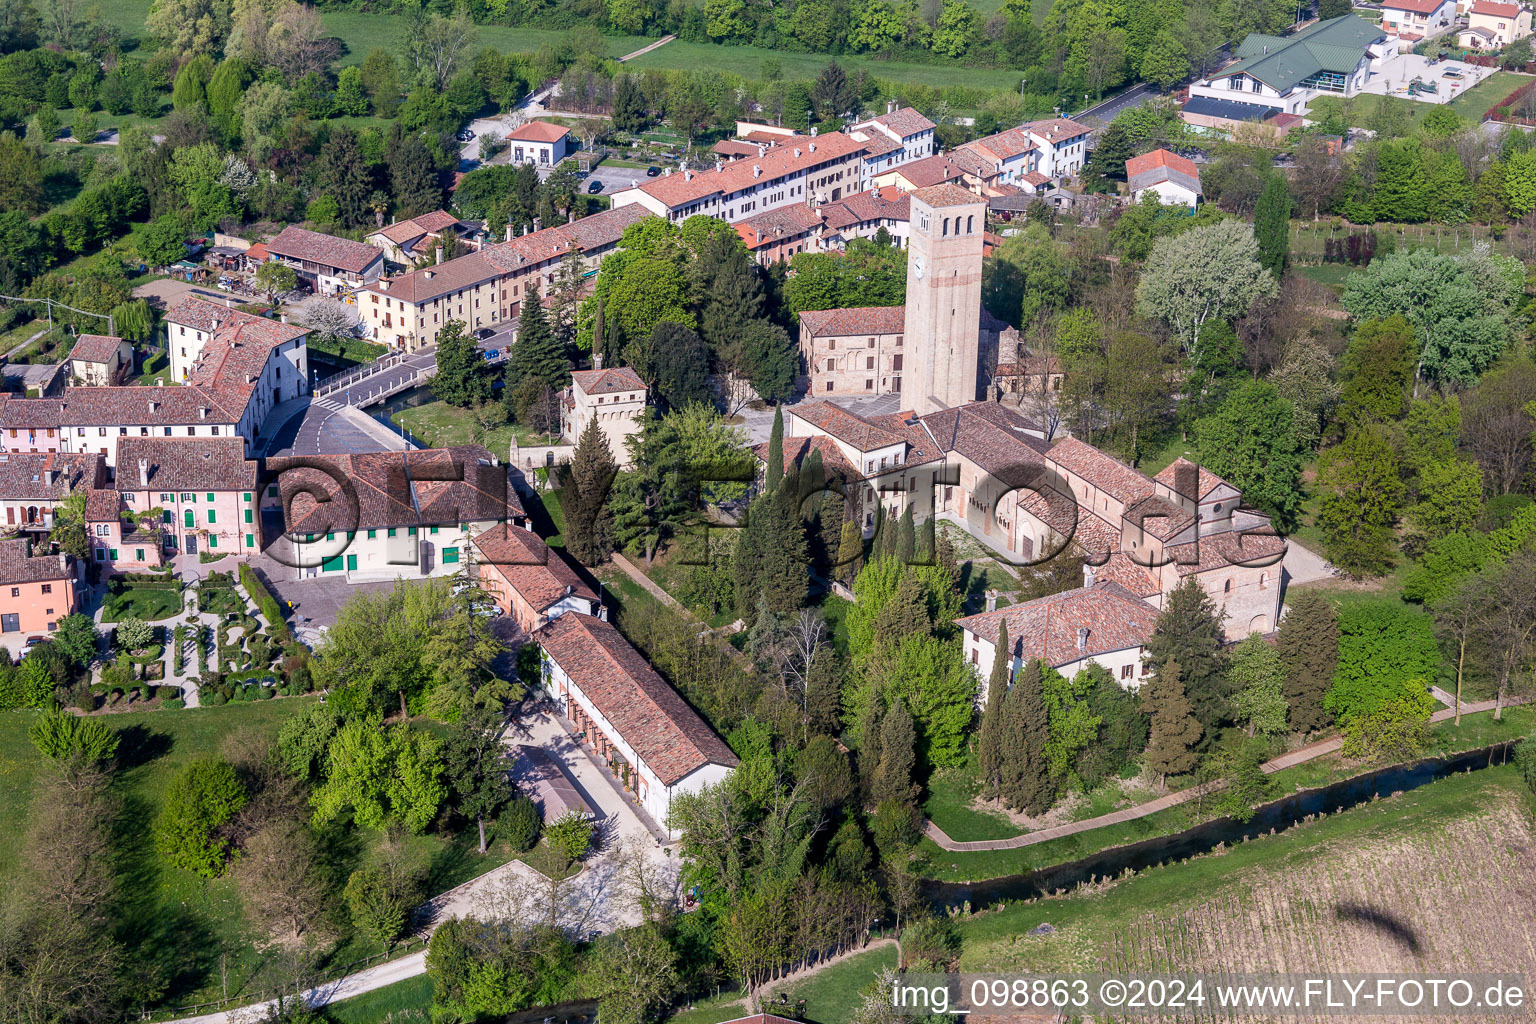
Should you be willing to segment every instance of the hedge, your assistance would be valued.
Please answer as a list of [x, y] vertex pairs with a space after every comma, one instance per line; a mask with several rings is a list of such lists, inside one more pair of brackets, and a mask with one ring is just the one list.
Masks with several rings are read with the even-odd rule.
[[282, 614], [281, 608], [276, 599], [248, 564], [241, 564], [239, 568], [241, 582], [252, 599], [268, 621], [273, 635], [292, 636]]

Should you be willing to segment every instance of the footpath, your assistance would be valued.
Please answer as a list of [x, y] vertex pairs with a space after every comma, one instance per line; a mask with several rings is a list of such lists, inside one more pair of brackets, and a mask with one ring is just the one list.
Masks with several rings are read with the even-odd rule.
[[[924, 833], [943, 849], [953, 852], [978, 852], [1017, 849], [1149, 816], [1192, 801], [1222, 788], [1225, 783], [1217, 782], [1169, 794], [1148, 802], [1095, 817], [1048, 828], [1005, 839], [961, 842], [952, 839], [931, 821], [926, 823]], [[1338, 751], [1342, 746], [1342, 737], [1333, 737], [1298, 748], [1264, 763], [1262, 770], [1268, 775]], [[1462, 703], [1462, 715], [1494, 710], [1497, 701]], [[1455, 718], [1455, 707], [1448, 707], [1431, 714], [1431, 724]], [[1504, 706], [1509, 707], [1524, 701], [1505, 700]]]

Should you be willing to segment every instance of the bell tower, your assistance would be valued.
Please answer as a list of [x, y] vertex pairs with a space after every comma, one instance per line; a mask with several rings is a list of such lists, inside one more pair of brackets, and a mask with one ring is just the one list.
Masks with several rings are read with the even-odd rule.
[[973, 402], [979, 398], [979, 344], [985, 200], [957, 186], [944, 184], [911, 191], [909, 250], [905, 315], [905, 340], [911, 356], [911, 369], [906, 375], [911, 407], [920, 415]]

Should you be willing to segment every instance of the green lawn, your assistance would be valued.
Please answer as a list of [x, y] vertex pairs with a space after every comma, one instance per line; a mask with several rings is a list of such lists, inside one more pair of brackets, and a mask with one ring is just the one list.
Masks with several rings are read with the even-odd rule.
[[47, 319], [26, 321], [19, 323], [11, 329], [0, 334], [0, 353], [7, 352], [29, 340], [34, 334], [47, 328]]
[[927, 781], [927, 797], [922, 809], [925, 815], [954, 840], [964, 842], [1010, 838], [1018, 835], [1023, 831], [1003, 815], [972, 810], [969, 805], [979, 790], [974, 759], [970, 759], [964, 766], [936, 771]]
[[[324, 1018], [334, 1024], [374, 1024], [389, 1020], [428, 1020], [427, 1012], [434, 997], [433, 984], [429, 976], [423, 974], [350, 999], [329, 1005], [323, 1009]], [[419, 1018], [403, 1016], [410, 1011], [418, 1011], [423, 1015]], [[392, 1018], [390, 1014], [401, 1014], [399, 1018]]]
[[817, 1024], [839, 1024], [850, 1019], [862, 1001], [862, 990], [874, 980], [883, 969], [897, 966], [897, 951], [895, 945], [885, 945], [847, 958], [784, 989], [792, 1004], [804, 999], [806, 1019]]
[[1357, 268], [1347, 264], [1335, 263], [1321, 264], [1296, 268], [1295, 272], [1308, 279], [1336, 291], [1341, 292], [1349, 277]]
[[391, 421], [417, 437], [431, 447], [440, 447], [475, 443], [481, 445], [498, 457], [505, 458], [509, 451], [515, 428], [511, 425], [495, 428], [476, 438], [477, 429], [468, 411], [451, 406], [439, 400], [434, 400], [425, 404], [391, 413]]
[[[346, 51], [337, 63], [342, 66], [360, 64], [371, 50], [381, 47], [398, 54], [400, 47], [403, 19], [400, 15], [356, 11], [327, 11], [322, 15], [326, 27], [343, 41]], [[476, 43], [471, 49], [472, 53], [488, 47], [504, 52], [532, 52], [544, 45], [559, 46], [569, 34], [565, 31], [522, 27], [478, 25]], [[606, 36], [605, 41], [608, 57], [618, 57], [647, 45], [653, 38], [630, 36]]]
[[109, 590], [104, 603], [103, 621], [108, 623], [120, 621], [127, 618], [138, 618], [146, 620], [159, 620], [179, 614], [183, 606], [179, 583], [171, 582], [164, 585], [144, 583], [118, 584], [119, 589], [114, 592]]

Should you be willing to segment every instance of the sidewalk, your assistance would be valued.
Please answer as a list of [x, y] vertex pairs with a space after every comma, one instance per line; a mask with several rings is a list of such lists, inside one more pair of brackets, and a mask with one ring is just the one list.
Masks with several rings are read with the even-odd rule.
[[[1204, 793], [1219, 791], [1225, 784], [1219, 781], [1204, 787], [1197, 786], [1138, 805], [1088, 819], [1052, 827], [1003, 840], [956, 842], [931, 821], [925, 823], [925, 834], [943, 849], [953, 852], [977, 852], [1016, 849], [1149, 816], [1196, 799]], [[1334, 737], [1310, 744], [1274, 758], [1261, 766], [1268, 775], [1337, 751], [1342, 747], [1342, 737]], [[1462, 704], [1463, 715], [1494, 710], [1496, 700]], [[1430, 723], [1445, 721], [1455, 717], [1454, 708], [1446, 708], [1431, 714]], [[1505, 708], [1525, 702], [1521, 699], [1505, 699]]]

